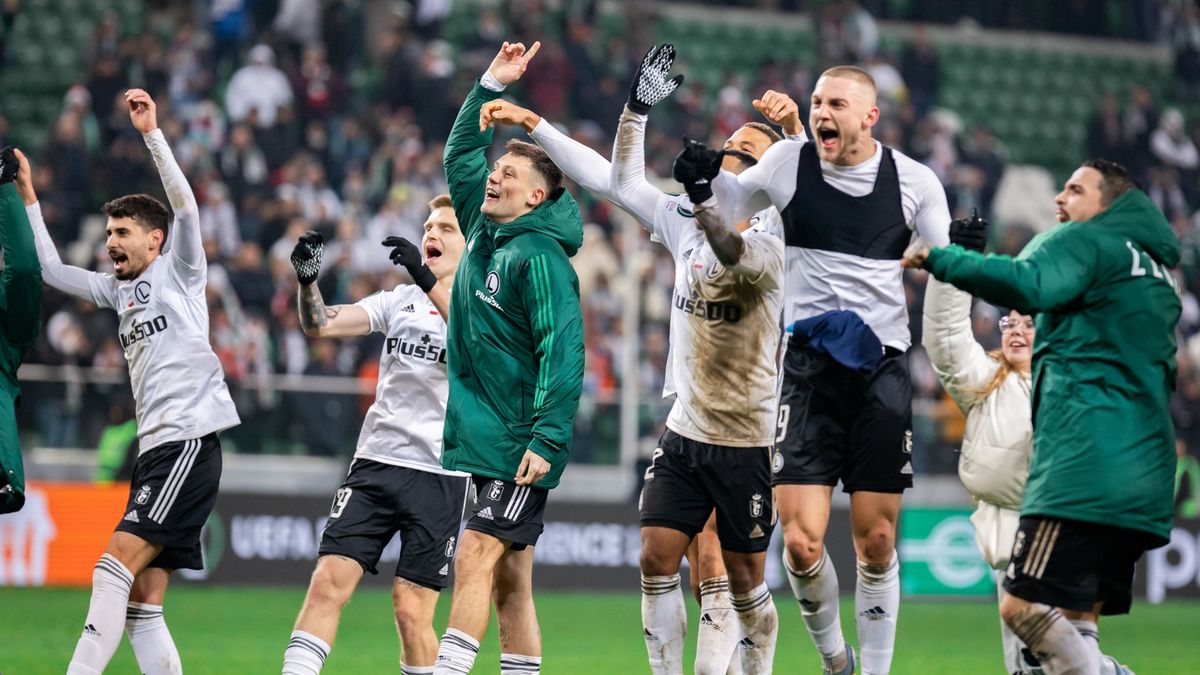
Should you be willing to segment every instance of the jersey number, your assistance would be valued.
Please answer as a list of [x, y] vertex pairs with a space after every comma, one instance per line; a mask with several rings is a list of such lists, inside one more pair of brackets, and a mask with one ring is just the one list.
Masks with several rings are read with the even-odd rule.
[[352, 488], [339, 488], [336, 493], [329, 517], [333, 520], [341, 516], [353, 492]]
[[644, 474], [644, 481], [651, 481], [654, 477], [654, 466], [657, 459], [663, 455], [663, 451], [661, 447], [656, 447], [652, 454], [650, 466], [647, 468]]
[[[1178, 294], [1179, 290], [1174, 277], [1168, 268], [1158, 266], [1154, 259], [1147, 256], [1147, 260], [1150, 266], [1150, 270], [1155, 278], [1164, 279]], [[1136, 249], [1128, 239], [1125, 243], [1132, 256], [1132, 264], [1130, 274], [1134, 277], [1147, 276], [1147, 270], [1142, 264], [1142, 253]]]
[[779, 413], [777, 423], [778, 432], [774, 443], [779, 444], [783, 442], [786, 436], [788, 423], [790, 418], [790, 404], [781, 404], [779, 407]]

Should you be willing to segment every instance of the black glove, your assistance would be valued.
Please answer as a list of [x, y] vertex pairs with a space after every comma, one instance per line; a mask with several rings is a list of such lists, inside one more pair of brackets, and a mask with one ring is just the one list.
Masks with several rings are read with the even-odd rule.
[[953, 220], [950, 225], [949, 232], [950, 243], [959, 245], [969, 250], [983, 252], [986, 246], [988, 237], [988, 222], [978, 215], [977, 209], [973, 209], [972, 217]]
[[315, 281], [320, 271], [324, 244], [324, 236], [316, 231], [310, 230], [300, 237], [298, 242], [294, 248], [290, 259], [301, 285], [309, 285]]
[[720, 150], [714, 150], [701, 143], [692, 140], [685, 136], [683, 140], [685, 148], [675, 157], [673, 165], [673, 175], [676, 180], [683, 184], [687, 193], [693, 204], [700, 204], [713, 196], [711, 182], [719, 173], [724, 152]]
[[405, 238], [397, 236], [389, 236], [381, 244], [387, 247], [394, 247], [389, 257], [393, 264], [403, 266], [408, 272], [416, 284], [423, 292], [427, 293], [437, 284], [437, 278], [423, 261], [420, 249]]
[[668, 97], [684, 81], [684, 75], [680, 74], [673, 78], [667, 79], [675, 57], [675, 49], [670, 43], [652, 47], [646, 54], [639, 66], [631, 85], [627, 106], [631, 111], [641, 114], [648, 114], [651, 107]]
[[19, 168], [19, 163], [14, 152], [15, 146], [9, 146], [0, 150], [0, 185], [9, 183], [15, 181]]

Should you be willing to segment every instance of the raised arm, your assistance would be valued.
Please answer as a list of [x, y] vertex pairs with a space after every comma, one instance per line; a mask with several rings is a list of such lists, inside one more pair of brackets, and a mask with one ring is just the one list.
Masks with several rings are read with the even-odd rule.
[[63, 264], [46, 227], [32, 182], [29, 161], [19, 149], [14, 152], [19, 162], [19, 171], [15, 183], [17, 191], [25, 205], [26, 215], [33, 234], [36, 252], [42, 271], [42, 279], [48, 285], [74, 297], [106, 307], [113, 307], [111, 299], [114, 281], [111, 275], [106, 275]]
[[298, 309], [301, 328], [308, 337], [346, 337], [366, 335], [371, 332], [370, 320], [366, 310], [356, 305], [338, 305], [327, 307], [315, 282], [321, 267], [324, 239], [322, 234], [310, 230], [300, 238], [292, 253], [291, 260], [299, 281], [298, 296]]
[[922, 343], [940, 382], [965, 414], [975, 402], [975, 393], [985, 386], [1000, 365], [988, 356], [984, 348], [975, 340], [971, 324], [971, 295], [935, 278], [929, 278], [924, 301]]
[[782, 210], [789, 204], [795, 192], [799, 156], [804, 140], [785, 140], [775, 143], [765, 151], [756, 165], [739, 174], [721, 170], [712, 181], [712, 191], [720, 201], [726, 218], [732, 222], [739, 222], [759, 211], [774, 205], [777, 209]]
[[[23, 347], [34, 343], [39, 332], [42, 285], [41, 273], [32, 233], [21, 198], [13, 185], [0, 183], [0, 247], [4, 252], [4, 266], [0, 274], [0, 323], [6, 336], [12, 344]], [[10, 151], [6, 151], [0, 171], [0, 182], [18, 171], [7, 168], [11, 165], [16, 169], [20, 165]]]
[[156, 105], [148, 93], [139, 88], [127, 91], [125, 97], [130, 109], [130, 117], [135, 128], [141, 133], [154, 161], [170, 204], [175, 215], [175, 221], [169, 229], [167, 251], [174, 251], [175, 261], [184, 267], [186, 272], [195, 273], [205, 268], [206, 264], [200, 230], [198, 206], [193, 192], [175, 158], [156, 120]]

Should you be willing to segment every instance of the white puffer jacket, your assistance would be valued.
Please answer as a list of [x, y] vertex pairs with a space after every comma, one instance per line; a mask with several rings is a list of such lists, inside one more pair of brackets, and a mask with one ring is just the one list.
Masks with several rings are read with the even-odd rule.
[[1006, 568], [1019, 520], [1018, 512], [1027, 480], [1032, 449], [1031, 386], [1029, 377], [1013, 372], [984, 399], [978, 400], [978, 392], [990, 381], [1000, 366], [974, 338], [970, 319], [971, 295], [930, 277], [926, 291], [923, 322], [923, 344], [941, 383], [966, 416], [967, 420], [959, 466], [959, 475], [965, 487], [979, 504], [971, 519], [976, 529], [976, 539], [986, 561], [995, 569]]

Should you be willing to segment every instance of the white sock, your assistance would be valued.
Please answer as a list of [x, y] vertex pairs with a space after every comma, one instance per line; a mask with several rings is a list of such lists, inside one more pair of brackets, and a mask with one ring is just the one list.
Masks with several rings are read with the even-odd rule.
[[83, 631], [76, 647], [67, 671], [68, 675], [97, 675], [104, 670], [120, 643], [128, 600], [134, 576], [121, 562], [106, 552], [101, 557], [94, 567], [91, 599]]
[[441, 640], [434, 670], [435, 675], [449, 675], [470, 673], [479, 650], [479, 641], [462, 631], [448, 627]]
[[540, 673], [540, 666], [542, 660], [540, 656], [530, 656], [508, 653], [502, 653], [500, 661], [500, 671], [501, 675], [527, 675], [531, 674], [535, 675]]
[[855, 597], [856, 623], [860, 647], [860, 667], [863, 675], [885, 675], [889, 673], [893, 654], [900, 595], [898, 555], [894, 552], [889, 565], [879, 568], [857, 560], [857, 580]]
[[740, 624], [732, 604], [727, 575], [703, 580], [700, 585], [700, 615], [698, 631], [695, 671], [698, 675], [727, 675], [731, 663], [740, 661], [738, 643], [741, 638]]
[[325, 661], [331, 650], [331, 646], [320, 638], [310, 633], [300, 630], [294, 630], [285, 653], [282, 671], [283, 675], [317, 675], [321, 670]]
[[737, 612], [743, 637], [739, 644], [744, 648], [742, 653], [744, 669], [751, 673], [771, 673], [778, 631], [778, 615], [768, 588], [765, 582], [745, 594], [732, 594], [732, 604]]
[[[1098, 652], [1057, 609], [1040, 603], [1030, 603], [1008, 622], [1015, 632], [1028, 646], [1041, 663], [1041, 667], [1047, 675], [1096, 675], [1099, 671]], [[1098, 657], [1091, 656], [1094, 650]]]
[[1069, 620], [1070, 623], [1083, 638], [1087, 648], [1085, 653], [1088, 663], [1089, 672], [1102, 673], [1102, 664], [1104, 660], [1100, 649], [1097, 624], [1093, 621], [1083, 620]]
[[143, 675], [182, 675], [183, 670], [177, 649], [163, 616], [163, 607], [159, 605], [129, 602], [127, 606], [125, 629]]
[[785, 548], [783, 556], [784, 567], [794, 595], [800, 605], [803, 619], [818, 651], [831, 671], [837, 672], [845, 668], [845, 662], [833, 664], [833, 660], [840, 661], [845, 652], [845, 644], [840, 622], [839, 587], [836, 572], [827, 551], [823, 550], [821, 559], [811, 567], [802, 571], [793, 570]]
[[402, 663], [401, 664], [401, 675], [433, 675], [435, 671], [434, 666], [413, 666]]
[[642, 610], [643, 634], [653, 675], [681, 675], [683, 671], [683, 647], [686, 634], [686, 612], [683, 595], [680, 586], [680, 576], [676, 574], [669, 576], [642, 576]]

